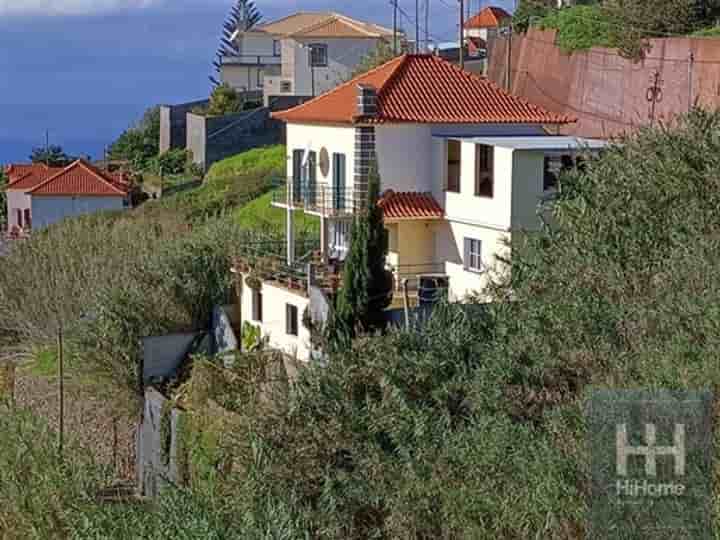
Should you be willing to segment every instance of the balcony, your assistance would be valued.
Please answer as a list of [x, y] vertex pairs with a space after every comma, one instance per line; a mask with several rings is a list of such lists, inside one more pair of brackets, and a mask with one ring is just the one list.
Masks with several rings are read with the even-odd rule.
[[286, 182], [273, 192], [272, 205], [281, 208], [301, 209], [310, 214], [327, 217], [348, 217], [353, 215], [358, 209], [364, 205], [364, 192], [352, 188], [338, 189], [326, 184], [319, 184], [311, 185], [301, 182], [291, 180]]
[[267, 55], [237, 54], [239, 55], [231, 55], [223, 56], [221, 60], [222, 65], [262, 66], [272, 66], [281, 64], [281, 56]]

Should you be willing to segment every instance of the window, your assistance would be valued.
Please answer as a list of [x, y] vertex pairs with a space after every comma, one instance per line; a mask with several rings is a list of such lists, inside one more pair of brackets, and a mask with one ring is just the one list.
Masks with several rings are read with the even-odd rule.
[[339, 210], [344, 210], [346, 207], [346, 158], [345, 154], [333, 153], [333, 197], [334, 209]]
[[286, 333], [289, 335], [298, 336], [298, 310], [297, 306], [290, 304], [286, 304]]
[[317, 153], [314, 151], [309, 151], [306, 166], [307, 167], [306, 172], [305, 199], [306, 204], [310, 206], [315, 206], [316, 202], [317, 188]]
[[348, 247], [351, 222], [347, 221], [335, 221], [333, 225], [333, 248], [338, 251], [346, 251]]
[[32, 228], [31, 221], [31, 213], [30, 209], [25, 209], [24, 212], [24, 228], [28, 230]]
[[483, 267], [481, 255], [482, 242], [476, 239], [466, 238], [464, 240], [464, 269], [470, 271], [479, 272], [483, 270]]
[[257, 71], [256, 83], [256, 87], [258, 88], [262, 88], [263, 84], [263, 79], [264, 75], [263, 70], [259, 69]]
[[258, 322], [262, 322], [263, 318], [263, 305], [262, 307], [263, 300], [262, 293], [256, 289], [252, 289], [252, 319]]
[[326, 67], [328, 64], [328, 50], [326, 44], [309, 44], [310, 54], [310, 63], [312, 67]]
[[16, 211], [16, 223], [18, 227], [22, 228], [23, 224], [22, 217], [22, 210], [18, 209]]
[[492, 198], [494, 190], [494, 167], [493, 165], [494, 151], [493, 147], [485, 145], [476, 145], [476, 164], [475, 187], [475, 196]]
[[287, 80], [284, 80], [280, 82], [280, 92], [283, 93], [291, 93], [292, 91], [292, 85], [291, 81]]
[[300, 149], [295, 149], [292, 153], [292, 199], [296, 204], [302, 200], [302, 187], [303, 171], [302, 162], [304, 154], [304, 151]]
[[544, 157], [543, 187], [544, 191], [556, 188], [558, 183], [558, 179], [563, 172], [573, 169], [575, 167], [575, 163], [571, 155], [564, 154], [565, 155], [552, 155]]
[[460, 192], [461, 150], [461, 142], [453, 140], [447, 140], [447, 168], [446, 191], [458, 193]]
[[281, 44], [280, 40], [273, 40], [273, 56], [281, 56]]

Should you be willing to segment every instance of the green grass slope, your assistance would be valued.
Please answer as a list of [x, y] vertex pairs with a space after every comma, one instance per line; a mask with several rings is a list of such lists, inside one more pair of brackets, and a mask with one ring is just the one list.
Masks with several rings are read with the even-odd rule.
[[[255, 230], [264, 230], [276, 232], [284, 231], [285, 225], [285, 210], [271, 206], [272, 197], [272, 193], [266, 193], [242, 207], [238, 208], [233, 214], [234, 221], [244, 229]], [[294, 213], [296, 230], [300, 233], [310, 233], [319, 234], [319, 219], [313, 216], [309, 216], [301, 212]]]

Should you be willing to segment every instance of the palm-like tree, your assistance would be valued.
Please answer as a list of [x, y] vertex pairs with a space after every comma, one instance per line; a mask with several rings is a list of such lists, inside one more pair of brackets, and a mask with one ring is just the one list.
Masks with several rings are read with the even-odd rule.
[[[216, 75], [220, 74], [222, 57], [235, 55], [239, 54], [238, 46], [232, 38], [233, 34], [237, 31], [242, 32], [247, 31], [255, 26], [262, 20], [262, 16], [252, 0], [236, 0], [227, 17], [223, 24], [223, 32], [213, 65], [215, 68]], [[217, 76], [209, 76], [211, 82], [216, 86], [220, 84]]]

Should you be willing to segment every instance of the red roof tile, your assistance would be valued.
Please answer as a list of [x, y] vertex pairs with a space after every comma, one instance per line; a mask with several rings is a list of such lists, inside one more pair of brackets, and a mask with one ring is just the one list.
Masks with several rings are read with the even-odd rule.
[[100, 170], [83, 160], [77, 160], [67, 167], [61, 170], [27, 192], [34, 196], [126, 196], [129, 190], [129, 183], [121, 176], [110, 174]]
[[502, 8], [491, 6], [485, 8], [465, 22], [464, 27], [465, 29], [488, 28], [495, 28], [500, 26], [512, 17]]
[[[550, 112], [519, 97], [509, 94], [487, 79], [462, 70], [458, 67], [436, 56], [428, 55], [405, 55], [394, 59], [322, 95], [289, 110], [273, 113], [272, 117], [294, 123], [477, 123], [563, 124], [576, 121], [571, 117]], [[377, 114], [372, 117], [358, 117], [357, 104], [357, 88], [359, 84], [373, 86], [377, 91]]]
[[384, 219], [388, 221], [411, 220], [443, 219], [444, 214], [443, 210], [430, 193], [408, 192], [395, 192], [392, 190], [387, 190], [382, 196], [378, 204], [383, 209]]
[[6, 168], [9, 181], [6, 189], [17, 190], [28, 190], [35, 187], [53, 175], [62, 170], [61, 168], [53, 167], [49, 167], [44, 164], [12, 164]]

